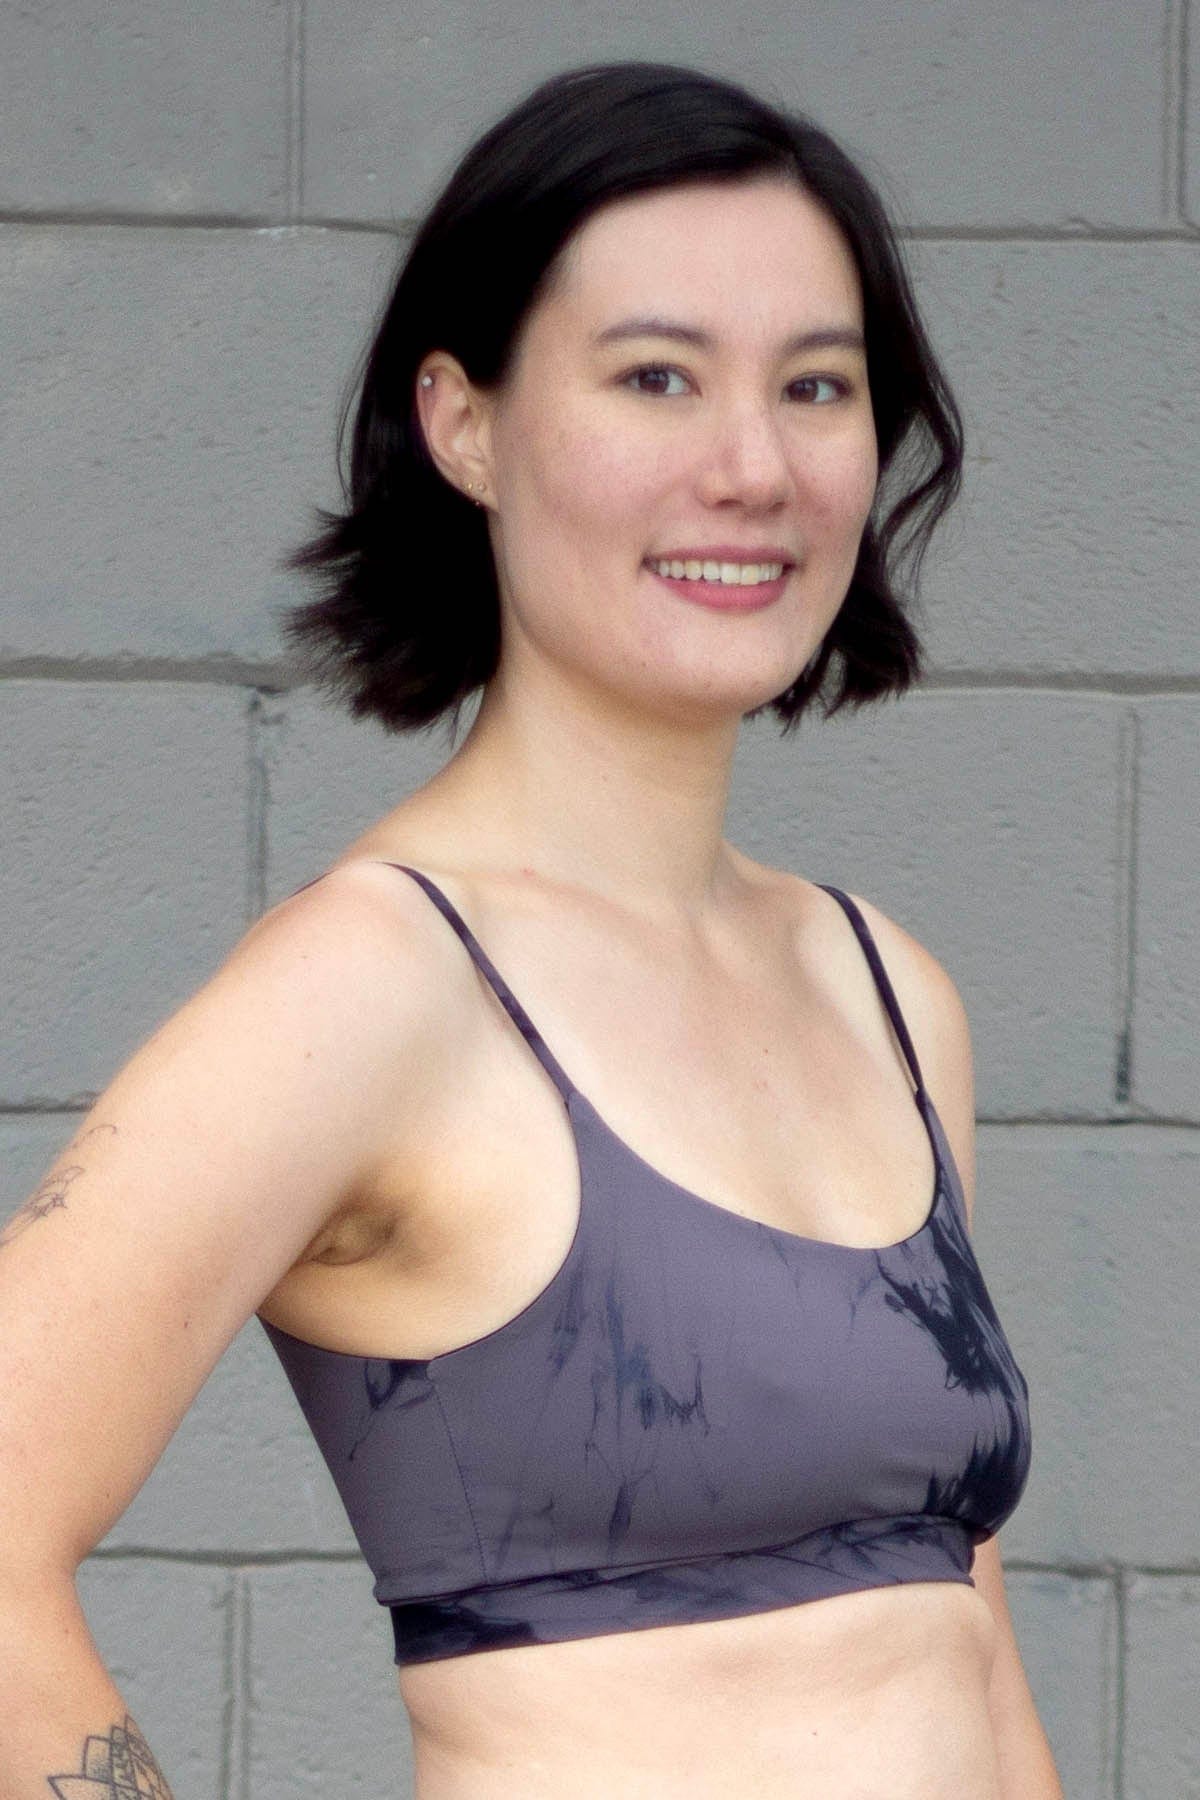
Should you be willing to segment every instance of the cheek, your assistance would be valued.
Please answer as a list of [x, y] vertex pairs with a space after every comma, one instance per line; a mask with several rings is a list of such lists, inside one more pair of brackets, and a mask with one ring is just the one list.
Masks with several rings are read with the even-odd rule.
[[566, 422], [542, 440], [529, 470], [538, 510], [548, 515], [548, 526], [556, 534], [566, 520], [598, 540], [620, 529], [626, 536], [642, 502], [650, 499], [663, 483], [666, 459], [654, 453], [654, 446], [621, 441], [616, 434]]
[[504, 590], [522, 620], [524, 630], [563, 654], [577, 655], [596, 632], [612, 633], [612, 608], [608, 603], [640, 554], [639, 520], [653, 516], [650, 502], [664, 481], [663, 459], [650, 447], [621, 436], [565, 409], [557, 418], [532, 418], [522, 439], [519, 419], [511, 420], [511, 435], [501, 447], [503, 479], [497, 483], [503, 524], [494, 540]]
[[877, 454], [873, 440], [831, 448], [814, 473], [813, 490], [821, 517], [832, 534], [860, 533], [868, 518], [875, 498], [878, 476]]

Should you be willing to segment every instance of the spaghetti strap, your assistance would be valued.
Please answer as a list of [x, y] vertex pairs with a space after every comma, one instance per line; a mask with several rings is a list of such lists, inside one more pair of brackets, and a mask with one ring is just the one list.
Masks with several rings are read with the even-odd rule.
[[925, 1093], [924, 1084], [915, 1050], [890, 980], [888, 976], [873, 936], [861, 911], [846, 893], [834, 886], [822, 882], [816, 884], [836, 899], [846, 913], [858, 937], [871, 969], [877, 986], [916, 1083], [918, 1096]]
[[424, 873], [410, 866], [388, 862], [384, 865], [402, 870], [420, 885], [460, 938], [472, 959], [547, 1072], [565, 1102], [577, 1090], [551, 1052], [531, 1019], [490, 959], [463, 918], [442, 890]]

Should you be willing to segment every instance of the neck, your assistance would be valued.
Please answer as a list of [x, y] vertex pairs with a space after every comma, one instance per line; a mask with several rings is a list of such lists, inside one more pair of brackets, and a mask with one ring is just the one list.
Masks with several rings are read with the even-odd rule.
[[731, 866], [723, 832], [732, 762], [740, 720], [727, 714], [684, 720], [630, 709], [611, 696], [570, 688], [562, 678], [530, 683], [527, 673], [506, 692], [501, 673], [490, 683], [470, 731], [449, 763], [424, 792], [455, 819], [455, 837], [466, 835], [490, 856], [558, 884], [579, 885], [655, 920], [696, 919], [719, 900]]

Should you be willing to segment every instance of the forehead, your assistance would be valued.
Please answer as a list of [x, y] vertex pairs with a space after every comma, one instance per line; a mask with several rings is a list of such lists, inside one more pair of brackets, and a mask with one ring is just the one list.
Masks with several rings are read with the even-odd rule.
[[625, 312], [660, 314], [716, 325], [756, 320], [764, 331], [778, 325], [783, 336], [812, 323], [862, 325], [862, 298], [856, 263], [846, 239], [820, 203], [794, 181], [770, 176], [736, 182], [696, 182], [610, 202], [584, 222], [563, 250], [545, 306], [560, 327], [593, 330]]

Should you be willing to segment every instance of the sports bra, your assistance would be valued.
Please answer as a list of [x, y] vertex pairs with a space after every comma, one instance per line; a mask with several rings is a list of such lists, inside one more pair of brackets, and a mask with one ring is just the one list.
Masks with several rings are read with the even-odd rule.
[[1027, 1385], [1002, 1330], [968, 1238], [961, 1180], [877, 948], [861, 911], [842, 890], [820, 884], [848, 913], [911, 1071], [936, 1170], [927, 1219], [904, 1240], [875, 1249], [804, 1237], [709, 1202], [655, 1171], [613, 1132], [569, 1078], [452, 903], [422, 871], [389, 863], [413, 877], [448, 921], [560, 1093], [574, 1137], [581, 1186], [577, 1227], [563, 1262], [542, 1290], [509, 1321], [460, 1347], [421, 1360], [363, 1356], [316, 1346], [260, 1319], [327, 1463], [393, 1628], [395, 1661], [403, 1665], [493, 1649], [744, 1615], [889, 1583], [971, 1580], [974, 1546], [997, 1531], [1019, 1502], [1031, 1460]]

